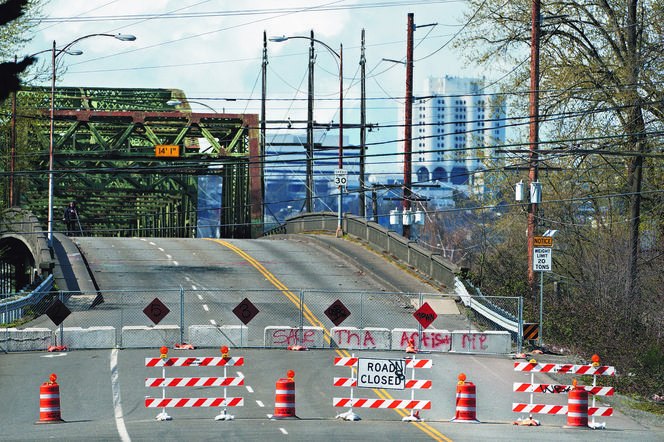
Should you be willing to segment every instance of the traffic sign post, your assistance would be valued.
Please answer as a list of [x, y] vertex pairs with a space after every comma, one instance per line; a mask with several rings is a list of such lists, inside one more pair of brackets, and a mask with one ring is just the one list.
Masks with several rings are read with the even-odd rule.
[[540, 271], [540, 304], [539, 335], [539, 345], [541, 348], [542, 342], [543, 316], [543, 276], [544, 272], [552, 272], [552, 242], [553, 238], [548, 236], [536, 237], [534, 239], [533, 258], [532, 267], [534, 271]]

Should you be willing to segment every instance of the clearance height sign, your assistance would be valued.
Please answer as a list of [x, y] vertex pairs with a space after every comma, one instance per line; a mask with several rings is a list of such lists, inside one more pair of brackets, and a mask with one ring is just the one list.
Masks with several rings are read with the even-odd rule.
[[357, 387], [385, 389], [396, 389], [401, 390], [405, 389], [405, 379], [406, 361], [403, 359], [380, 359], [358, 358], [357, 375]]

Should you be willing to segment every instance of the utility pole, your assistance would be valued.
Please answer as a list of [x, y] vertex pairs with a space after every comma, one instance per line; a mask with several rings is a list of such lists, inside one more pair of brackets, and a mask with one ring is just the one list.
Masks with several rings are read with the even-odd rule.
[[361, 190], [359, 202], [359, 216], [366, 218], [366, 197], [365, 188], [366, 184], [365, 179], [365, 166], [366, 144], [366, 95], [365, 72], [366, 59], [365, 56], [365, 29], [362, 29], [361, 36], [361, 56], [360, 60], [361, 74], [361, 93], [360, 126], [360, 147], [359, 170], [359, 187]]
[[[414, 35], [414, 13], [408, 13], [407, 38], [406, 83], [406, 90], [404, 140], [404, 176], [403, 199], [403, 207], [404, 213], [411, 208], [411, 200], [410, 202], [412, 177], [411, 169], [412, 157], [412, 113], [413, 91], [413, 53], [414, 47], [413, 43]], [[410, 240], [411, 230], [411, 225], [403, 225], [403, 236]]]
[[[12, 109], [11, 132], [11, 147], [10, 170], [11, 171], [10, 178], [9, 207], [10, 208], [14, 207], [15, 203], [15, 177], [14, 173], [15, 161], [16, 136], [17, 100], [17, 91], [13, 91], [12, 98]], [[14, 59], [14, 63], [17, 63], [17, 56], [15, 55]]]
[[307, 130], [306, 163], [306, 181], [305, 186], [306, 190], [306, 213], [313, 213], [313, 188], [314, 184], [313, 177], [313, 162], [314, 140], [313, 122], [314, 120], [313, 112], [314, 102], [314, 65], [315, 61], [314, 42], [314, 33], [311, 29], [310, 34], [309, 65], [308, 76], [308, 107]]
[[[539, 52], [540, 30], [540, 0], [532, 0], [531, 62], [530, 90], [529, 105], [530, 114], [529, 137], [529, 181], [531, 190], [534, 183], [538, 181], [539, 104]], [[535, 283], [535, 278], [533, 266], [533, 255], [534, 239], [537, 222], [537, 218], [538, 204], [530, 198], [528, 206], [527, 233], [528, 275], [528, 285], [531, 293], [534, 297]]]
[[260, 138], [260, 144], [259, 148], [260, 150], [261, 196], [262, 206], [261, 211], [263, 219], [265, 215], [264, 205], [265, 201], [265, 178], [264, 174], [265, 170], [266, 136], [266, 104], [267, 82], [267, 67], [268, 63], [267, 52], [267, 40], [266, 31], [263, 32], [263, 49], [262, 72], [262, 86], [261, 107]]

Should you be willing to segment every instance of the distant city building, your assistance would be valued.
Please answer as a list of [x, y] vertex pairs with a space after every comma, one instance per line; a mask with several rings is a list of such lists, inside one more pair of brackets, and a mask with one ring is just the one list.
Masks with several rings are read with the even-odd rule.
[[[484, 91], [484, 79], [451, 77], [446, 76], [441, 78], [428, 78], [421, 98], [416, 98], [413, 104], [412, 121], [412, 192], [429, 199], [429, 205], [443, 207], [455, 205], [451, 198], [454, 190], [467, 193], [482, 193], [487, 191], [489, 183], [482, 171], [488, 167], [490, 161], [501, 161], [501, 155], [496, 152], [496, 147], [505, 144], [505, 107], [503, 99]], [[403, 161], [400, 161], [401, 176], [393, 177], [371, 178], [373, 182], [403, 181]], [[418, 184], [423, 185], [438, 184], [439, 188], [417, 188]], [[398, 153], [403, 154], [405, 145], [401, 141]], [[404, 111], [402, 106], [400, 116], [402, 126], [404, 121]]]
[[[265, 193], [264, 203], [266, 224], [283, 222], [285, 218], [306, 211], [306, 154], [307, 138], [306, 134], [281, 133], [267, 133], [264, 171]], [[334, 183], [334, 172], [339, 166], [338, 136], [332, 132], [316, 129], [314, 133], [314, 142], [315, 146], [313, 168], [312, 210], [316, 212], [321, 211], [338, 211], [338, 190]], [[343, 163], [343, 168], [348, 171], [348, 189], [358, 188], [358, 158], [346, 158]], [[344, 211], [357, 211], [357, 193], [344, 195], [343, 203]], [[348, 146], [348, 137], [344, 136], [344, 146]]]

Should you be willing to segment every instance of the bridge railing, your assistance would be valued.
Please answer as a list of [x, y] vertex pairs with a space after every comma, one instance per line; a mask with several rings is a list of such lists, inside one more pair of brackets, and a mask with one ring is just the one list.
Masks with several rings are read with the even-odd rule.
[[40, 283], [32, 292], [25, 294], [20, 293], [12, 295], [0, 301], [0, 324], [8, 324], [17, 321], [26, 316], [24, 309], [27, 307], [32, 306], [41, 302], [43, 298], [52, 293], [54, 285], [53, 275], [50, 275]]
[[[357, 217], [350, 214], [344, 214], [342, 221], [342, 228], [345, 233], [361, 239], [377, 250], [387, 253], [397, 260], [434, 279], [444, 289], [448, 289], [451, 294], [455, 289], [455, 274], [460, 270], [457, 266], [445, 259], [440, 255], [427, 250], [419, 245], [414, 241], [409, 240], [392, 230], [387, 229], [379, 224], [361, 217]], [[338, 214], [331, 212], [318, 212], [316, 213], [304, 213], [287, 219], [285, 226], [280, 226], [265, 233], [267, 234], [282, 233], [330, 232], [335, 234], [338, 224]]]

